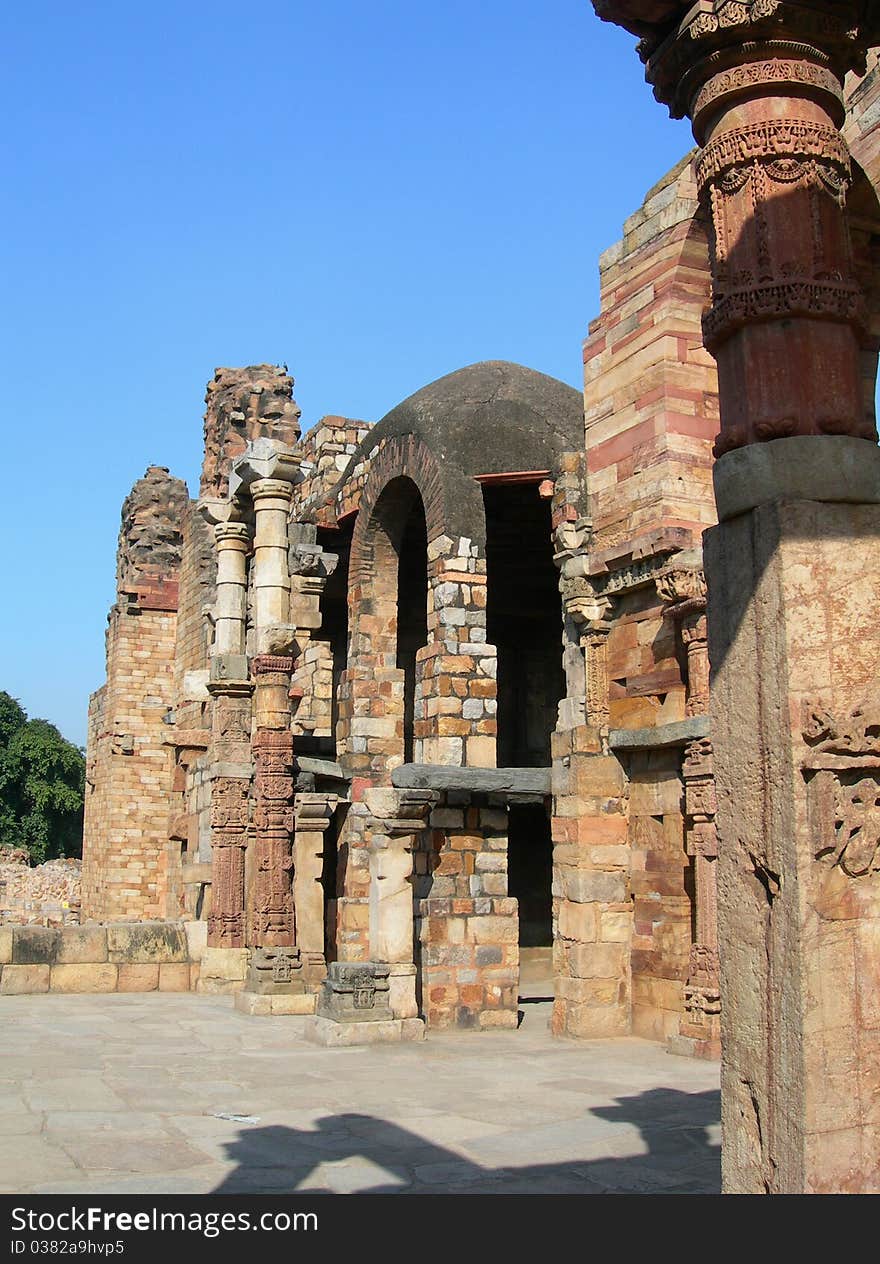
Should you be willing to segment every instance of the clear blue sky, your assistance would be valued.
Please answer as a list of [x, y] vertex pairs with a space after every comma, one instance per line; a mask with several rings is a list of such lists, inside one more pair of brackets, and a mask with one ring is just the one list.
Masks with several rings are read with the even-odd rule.
[[216, 366], [269, 361], [289, 364], [306, 427], [327, 412], [376, 419], [419, 386], [464, 364], [493, 357], [513, 360], [581, 385], [580, 344], [598, 305], [597, 260], [650, 187], [692, 143], [686, 124], [670, 122], [646, 88], [632, 37], [597, 20], [586, 0], [370, 0], [126, 0], [34, 0], [5, 6], [0, 28], [5, 65], [0, 91], [8, 150], [1, 215], [6, 298], [1, 342], [5, 388], [2, 501], [5, 552], [0, 687], [83, 743], [88, 694], [103, 680], [103, 632], [114, 589], [114, 559], [121, 501], [149, 463], [162, 464], [197, 487], [204, 389]]

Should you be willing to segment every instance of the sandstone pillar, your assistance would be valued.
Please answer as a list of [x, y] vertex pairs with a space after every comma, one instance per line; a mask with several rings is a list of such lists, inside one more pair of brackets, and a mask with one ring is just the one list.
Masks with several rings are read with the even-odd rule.
[[217, 594], [215, 612], [215, 632], [214, 653], [243, 654], [245, 644], [247, 589], [246, 559], [250, 544], [250, 533], [246, 524], [238, 522], [218, 523], [214, 531], [217, 555]]
[[288, 563], [288, 519], [292, 497], [292, 484], [286, 480], [271, 478], [261, 478], [252, 483], [250, 490], [253, 498], [256, 521], [254, 543], [253, 584], [254, 608], [254, 621], [258, 635], [258, 651], [268, 647], [259, 643], [260, 631], [275, 626], [288, 624], [290, 612], [290, 579]]
[[[685, 1010], [677, 1036], [670, 1037], [670, 1047], [674, 1052], [710, 1058], [720, 1057], [720, 1024], [721, 1004], [719, 974], [716, 862], [717, 858], [716, 810], [712, 745], [710, 739], [700, 739], [686, 745], [681, 769], [684, 788], [687, 851], [694, 863], [695, 930], [684, 993]], [[668, 601], [667, 614], [676, 624], [686, 655], [686, 712], [688, 716], [706, 715], [709, 709], [709, 671], [706, 585], [700, 559], [682, 554], [657, 580], [658, 592]]]
[[294, 820], [295, 827], [294, 846], [294, 903], [296, 914], [296, 939], [305, 965], [323, 969], [325, 965], [324, 937], [325, 917], [325, 894], [321, 881], [323, 868], [325, 832], [329, 828], [338, 800], [335, 794], [305, 792], [295, 795]]
[[880, 39], [878, 7], [845, 0], [810, 3], [710, 0], [693, 6], [668, 0], [596, 0], [597, 11], [644, 36], [641, 48], [656, 95], [678, 115], [690, 113], [699, 144], [698, 178], [713, 219], [713, 304], [704, 321], [704, 340], [718, 360], [721, 420], [714, 482], [720, 524], [706, 536], [709, 652], [713, 670], [711, 713], [718, 800], [718, 905], [722, 995], [723, 1181], [727, 1192], [877, 1191], [880, 1187], [876, 1116], [880, 1014], [876, 1002], [880, 946], [880, 877], [877, 869], [878, 767], [875, 746], [880, 465], [872, 407], [859, 387], [865, 303], [853, 270], [846, 212], [851, 160], [841, 135], [843, 78]]

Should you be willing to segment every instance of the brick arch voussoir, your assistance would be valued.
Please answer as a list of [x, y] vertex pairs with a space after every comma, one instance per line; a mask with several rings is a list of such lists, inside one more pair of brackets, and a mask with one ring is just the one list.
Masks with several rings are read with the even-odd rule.
[[352, 540], [350, 573], [354, 582], [364, 583], [375, 573], [376, 535], [381, 526], [375, 512], [381, 495], [393, 480], [403, 477], [409, 479], [417, 488], [423, 504], [429, 543], [444, 534], [450, 534], [445, 492], [439, 464], [433, 452], [416, 436], [411, 434], [388, 438], [373, 462], [362, 492]]

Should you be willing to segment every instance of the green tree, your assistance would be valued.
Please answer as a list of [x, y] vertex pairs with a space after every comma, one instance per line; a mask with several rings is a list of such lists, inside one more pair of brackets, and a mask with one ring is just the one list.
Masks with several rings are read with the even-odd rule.
[[53, 857], [81, 855], [85, 768], [83, 752], [63, 737], [55, 726], [43, 719], [29, 719], [20, 704], [6, 693], [0, 692], [0, 845], [24, 848], [35, 865]]

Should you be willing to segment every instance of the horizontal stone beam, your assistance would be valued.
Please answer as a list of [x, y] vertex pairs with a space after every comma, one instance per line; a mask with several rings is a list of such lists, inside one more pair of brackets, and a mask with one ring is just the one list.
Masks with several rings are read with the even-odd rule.
[[545, 796], [551, 793], [551, 768], [482, 768], [412, 763], [404, 765], [392, 771], [392, 785], [399, 788], [484, 792], [518, 797], [523, 796]]
[[630, 729], [612, 729], [609, 734], [609, 743], [612, 750], [643, 750], [683, 746], [692, 741], [708, 737], [710, 733], [709, 716], [699, 715], [686, 720], [650, 728]]
[[327, 778], [346, 782], [350, 779], [343, 771], [338, 763], [317, 757], [297, 756], [296, 763], [300, 771]]

